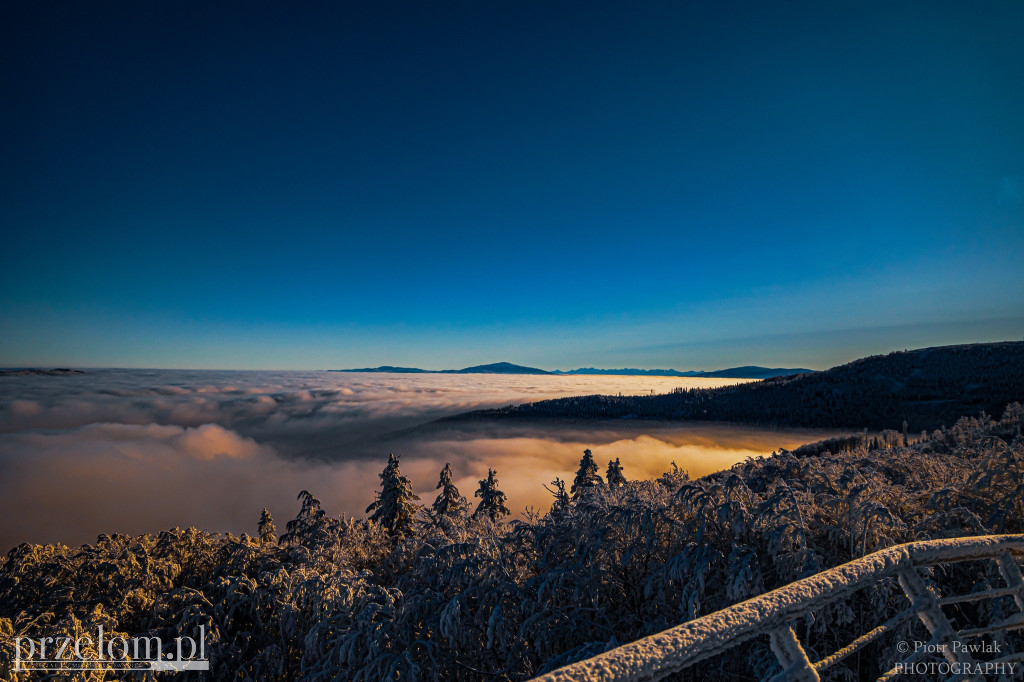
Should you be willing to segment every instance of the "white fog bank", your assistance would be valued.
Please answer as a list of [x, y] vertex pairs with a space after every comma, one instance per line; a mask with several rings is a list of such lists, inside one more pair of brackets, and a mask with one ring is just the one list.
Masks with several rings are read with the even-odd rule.
[[726, 425], [644, 423], [537, 426], [518, 424], [420, 426], [440, 417], [468, 410], [569, 395], [666, 392], [678, 386], [711, 386], [737, 383], [733, 380], [652, 377], [356, 374], [316, 372], [236, 372], [152, 370], [96, 370], [84, 375], [61, 377], [0, 377], [0, 516], [0, 552], [22, 541], [88, 543], [100, 532], [141, 533], [188, 525], [215, 530], [253, 533], [262, 506], [269, 507], [280, 527], [297, 512], [296, 493], [306, 488], [322, 499], [329, 514], [361, 515], [371, 500], [389, 451], [402, 456], [402, 468], [425, 503], [432, 502], [439, 468], [451, 461], [461, 491], [469, 499], [489, 467], [497, 469], [511, 509], [547, 508], [550, 496], [542, 486], [557, 476], [571, 479], [583, 448], [591, 448], [603, 468], [609, 459], [620, 458], [628, 478], [660, 476], [675, 461], [695, 476], [722, 469], [744, 459], [832, 435], [822, 431], [786, 431]]

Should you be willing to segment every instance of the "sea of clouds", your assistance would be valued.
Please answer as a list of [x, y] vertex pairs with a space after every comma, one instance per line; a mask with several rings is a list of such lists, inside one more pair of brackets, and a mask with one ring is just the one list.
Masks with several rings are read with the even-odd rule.
[[719, 470], [744, 459], [832, 435], [815, 431], [786, 431], [712, 424], [681, 425], [640, 422], [540, 425], [505, 423], [431, 424], [437, 418], [469, 410], [568, 395], [664, 393], [676, 387], [722, 385], [736, 380], [601, 376], [382, 374], [310, 372], [135, 370], [93, 370], [83, 375], [0, 377], [0, 541], [0, 552], [22, 542], [91, 543], [98, 533], [140, 533], [191, 525], [212, 530], [253, 533], [262, 507], [269, 507], [281, 529], [297, 510], [296, 494], [305, 488], [319, 497], [330, 515], [362, 515], [379, 482], [377, 476], [391, 451], [402, 456], [401, 466], [425, 504], [432, 501], [440, 467], [451, 461], [460, 489], [469, 499], [489, 467], [496, 469], [512, 510], [547, 509], [551, 495], [541, 486], [557, 477], [571, 480], [584, 447], [592, 449], [603, 469], [609, 459], [620, 458], [628, 478], [656, 478], [675, 461], [695, 476]]

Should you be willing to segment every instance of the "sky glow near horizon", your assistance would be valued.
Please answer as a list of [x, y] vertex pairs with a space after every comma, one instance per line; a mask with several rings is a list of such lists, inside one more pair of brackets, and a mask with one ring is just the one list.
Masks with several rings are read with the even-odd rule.
[[0, 215], [8, 260], [0, 271], [0, 366], [154, 367], [320, 369], [389, 364], [441, 369], [504, 361], [556, 370], [583, 366], [706, 369], [748, 364], [824, 368], [866, 355], [904, 348], [1024, 338], [1024, 126], [1024, 4], [1011, 0], [987, 2], [693, 3], [490, 3], [475, 6], [361, 3], [291, 7], [258, 1], [234, 8], [203, 3], [82, 5], [7, 3], [0, 10], [0, 83], [8, 97], [0, 114]]

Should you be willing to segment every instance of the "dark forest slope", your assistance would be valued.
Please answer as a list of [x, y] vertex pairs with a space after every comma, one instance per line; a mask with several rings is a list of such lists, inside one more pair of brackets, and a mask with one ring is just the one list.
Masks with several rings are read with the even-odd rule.
[[669, 394], [642, 396], [583, 396], [550, 400], [459, 415], [448, 419], [614, 419], [621, 418], [726, 421], [798, 427], [889, 428], [902, 429], [904, 419], [913, 432], [953, 423], [958, 417], [986, 412], [998, 416], [1008, 403], [1024, 400], [1024, 341], [928, 348], [869, 357], [824, 371], [711, 389], [679, 389]]

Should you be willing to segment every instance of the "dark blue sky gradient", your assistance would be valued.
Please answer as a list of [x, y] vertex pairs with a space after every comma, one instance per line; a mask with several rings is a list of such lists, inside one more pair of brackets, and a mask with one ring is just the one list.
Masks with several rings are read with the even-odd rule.
[[1024, 336], [1024, 3], [1002, 2], [677, 3], [136, 3], [10, 2], [0, 7], [0, 211], [6, 256], [0, 275], [0, 365], [318, 368], [392, 363], [446, 368], [500, 360], [564, 368], [586, 365], [696, 368], [746, 364], [822, 366], [893, 348]]

